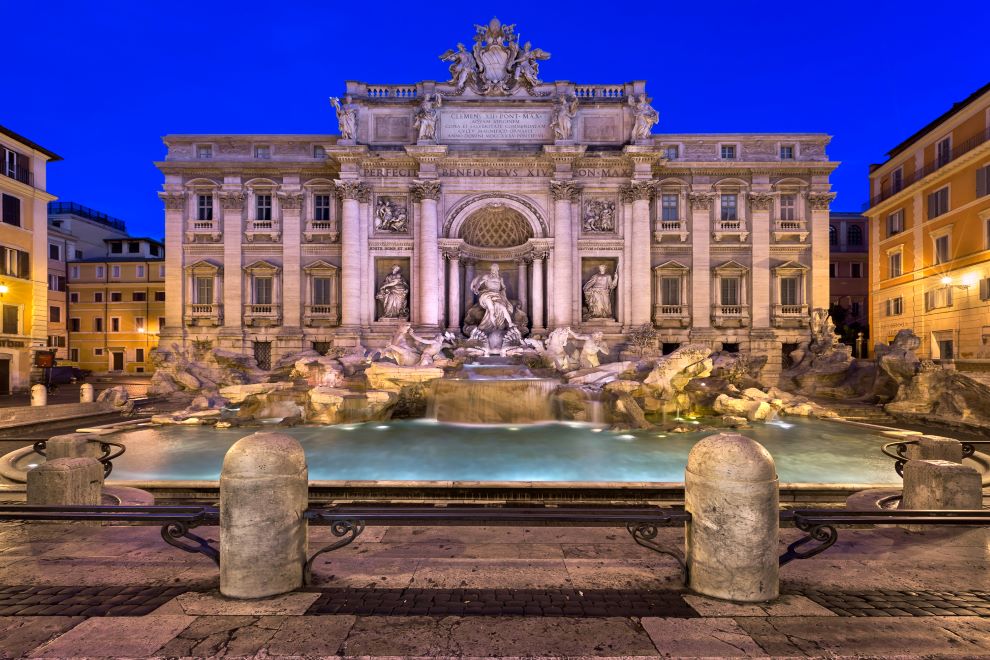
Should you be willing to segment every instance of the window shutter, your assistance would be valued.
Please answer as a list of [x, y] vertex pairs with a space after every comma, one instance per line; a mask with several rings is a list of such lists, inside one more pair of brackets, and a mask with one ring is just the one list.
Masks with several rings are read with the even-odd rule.
[[27, 252], [19, 251], [17, 252], [18, 262], [18, 276], [24, 278], [30, 278], [30, 256]]
[[977, 170], [976, 175], [976, 196], [981, 197], [988, 194], [988, 183], [990, 183], [990, 165], [989, 165]]
[[925, 291], [925, 307], [926, 311], [932, 310], [933, 305], [933, 291]]
[[990, 299], [990, 278], [985, 278], [980, 280], [980, 300], [986, 300]]
[[892, 316], [892, 302], [890, 298], [885, 301], [886, 305], [886, 316]]

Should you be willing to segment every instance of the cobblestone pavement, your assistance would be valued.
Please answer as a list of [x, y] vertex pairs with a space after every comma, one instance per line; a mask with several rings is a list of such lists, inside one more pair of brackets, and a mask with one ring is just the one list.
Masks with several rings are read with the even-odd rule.
[[[231, 601], [217, 594], [217, 568], [208, 560], [165, 545], [154, 527], [0, 523], [0, 657], [254, 657], [259, 656], [678, 657], [784, 656], [791, 657], [990, 657], [990, 552], [986, 530], [934, 530], [917, 534], [894, 528], [842, 530], [837, 544], [818, 558], [790, 563], [781, 570], [783, 596], [774, 602], [740, 605], [694, 595], [682, 588], [677, 563], [634, 544], [624, 530], [603, 528], [431, 527], [370, 528], [353, 544], [316, 560], [314, 587], [260, 601]], [[684, 543], [681, 529], [663, 529], [659, 540], [674, 547]], [[326, 528], [313, 528], [310, 535], [314, 549], [332, 539]], [[796, 537], [794, 530], [783, 530], [782, 545]], [[199, 529], [208, 538], [217, 539], [217, 529]]]

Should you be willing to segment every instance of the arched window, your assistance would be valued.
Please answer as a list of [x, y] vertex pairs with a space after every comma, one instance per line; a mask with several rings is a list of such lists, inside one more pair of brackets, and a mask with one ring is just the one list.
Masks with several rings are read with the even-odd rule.
[[829, 244], [833, 246], [838, 244], [836, 227], [830, 224], [829, 229]]
[[854, 246], [861, 246], [863, 243], [863, 235], [861, 227], [857, 225], [851, 225], [848, 230], [848, 244]]

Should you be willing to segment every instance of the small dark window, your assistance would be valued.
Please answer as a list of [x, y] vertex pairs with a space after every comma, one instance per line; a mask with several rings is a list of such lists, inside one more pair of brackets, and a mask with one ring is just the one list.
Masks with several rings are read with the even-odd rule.
[[123, 251], [123, 247], [121, 242], [110, 242], [110, 252], [116, 254], [121, 254]]
[[145, 302], [147, 299], [147, 292], [132, 292], [132, 301], [137, 302]]
[[61, 250], [59, 245], [53, 244], [49, 244], [49, 259], [57, 261], [61, 261]]
[[61, 320], [61, 308], [57, 306], [50, 306], [49, 318], [49, 322], [55, 323], [59, 323]]
[[19, 198], [6, 194], [2, 194], [2, 216], [0, 219], [3, 223], [21, 227], [21, 202]]
[[135, 352], [135, 362], [142, 363], [145, 361], [144, 352], [144, 348], [137, 348]]
[[165, 291], [154, 291], [154, 301], [159, 302], [164, 302], [166, 299], [166, 295]]
[[18, 307], [11, 305], [3, 305], [2, 312], [3, 316], [2, 321], [2, 330], [4, 334], [19, 334], [18, 327]]
[[667, 355], [673, 352], [678, 349], [682, 345], [678, 342], [663, 342], [661, 346], [663, 355]]
[[69, 321], [69, 332], [79, 332], [81, 327], [81, 319], [77, 318], [70, 318]]
[[723, 343], [723, 352], [730, 353], [739, 353], [739, 343]]
[[94, 302], [98, 303], [102, 303], [104, 300], [104, 293], [102, 292], [95, 292], [94, 295]]
[[110, 297], [110, 302], [122, 302], [122, 293], [120, 292], [111, 292]]
[[140, 249], [140, 244], [137, 242], [128, 242], [128, 253], [134, 254], [139, 253]]

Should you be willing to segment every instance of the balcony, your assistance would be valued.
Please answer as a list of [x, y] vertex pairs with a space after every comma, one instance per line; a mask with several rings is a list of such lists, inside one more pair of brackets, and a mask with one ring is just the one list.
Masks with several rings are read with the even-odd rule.
[[190, 222], [185, 235], [187, 243], [208, 242], [219, 242], [222, 237], [219, 222], [212, 220], [195, 220]]
[[777, 220], [773, 226], [773, 234], [776, 241], [781, 242], [790, 239], [796, 239], [797, 242], [805, 243], [809, 232], [806, 221], [802, 220]]
[[339, 306], [335, 304], [333, 305], [307, 305], [305, 308], [305, 325], [310, 327], [333, 326], [339, 325], [340, 321], [340, 315]]
[[304, 238], [306, 242], [329, 243], [337, 243], [339, 236], [339, 232], [336, 228], [336, 223], [330, 220], [308, 220], [304, 232]]
[[748, 327], [750, 323], [749, 305], [730, 305], [714, 304], [712, 307], [712, 322], [715, 327], [728, 328], [737, 328]]
[[808, 327], [810, 323], [809, 309], [807, 305], [786, 305], [778, 304], [773, 306], [772, 311], [772, 319], [774, 327], [783, 328], [797, 328]]
[[0, 173], [12, 179], [33, 187], [33, 174], [28, 168], [10, 167], [4, 163], [0, 163]]
[[658, 304], [654, 306], [653, 313], [654, 325], [663, 328], [685, 328], [690, 326], [690, 313], [688, 305], [674, 305]]
[[720, 242], [726, 238], [737, 238], [741, 242], [745, 242], [749, 236], [749, 232], [744, 221], [739, 220], [716, 220], [714, 230], [713, 237], [716, 242]]
[[247, 222], [244, 232], [246, 238], [248, 242], [255, 242], [261, 239], [261, 242], [278, 242], [281, 236], [279, 223], [274, 220], [251, 220]]
[[654, 241], [657, 243], [662, 243], [664, 238], [675, 238], [682, 243], [687, 241], [689, 234], [686, 221], [680, 220], [661, 220], [656, 223], [656, 227], [654, 233]]
[[272, 304], [248, 304], [244, 306], [244, 312], [243, 316], [245, 325], [255, 327], [264, 327], [277, 326], [281, 324], [281, 309], [280, 305]]
[[222, 304], [192, 304], [186, 305], [184, 319], [185, 324], [191, 326], [221, 326], [223, 321], [222, 308]]

